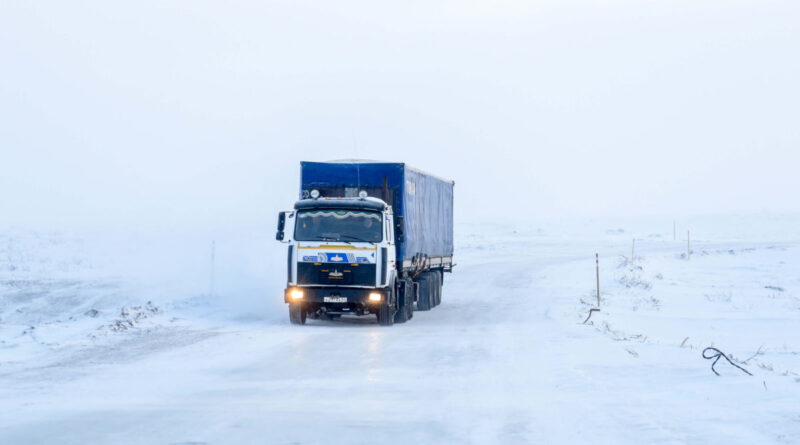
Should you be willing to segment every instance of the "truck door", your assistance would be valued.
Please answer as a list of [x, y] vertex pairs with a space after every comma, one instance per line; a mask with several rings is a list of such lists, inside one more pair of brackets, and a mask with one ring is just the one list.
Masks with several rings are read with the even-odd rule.
[[291, 285], [296, 283], [296, 246], [293, 240], [295, 225], [295, 212], [293, 211], [279, 212], [276, 239], [284, 243], [288, 243], [287, 262], [287, 284]]

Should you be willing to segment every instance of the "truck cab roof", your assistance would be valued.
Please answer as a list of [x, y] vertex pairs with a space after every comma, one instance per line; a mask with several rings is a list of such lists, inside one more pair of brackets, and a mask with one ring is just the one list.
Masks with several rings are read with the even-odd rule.
[[322, 197], [315, 199], [303, 199], [296, 202], [294, 206], [295, 210], [310, 209], [350, 209], [380, 211], [384, 211], [388, 206], [385, 202], [377, 198], [371, 197], [361, 198]]

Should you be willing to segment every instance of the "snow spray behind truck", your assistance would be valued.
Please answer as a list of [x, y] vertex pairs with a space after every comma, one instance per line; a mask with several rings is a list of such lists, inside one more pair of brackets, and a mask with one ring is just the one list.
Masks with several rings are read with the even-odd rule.
[[333, 319], [345, 315], [376, 315], [378, 323], [387, 326], [408, 321], [416, 310], [429, 310], [441, 303], [443, 273], [453, 271], [453, 181], [442, 179], [400, 163], [351, 160], [326, 162], [301, 162], [300, 200], [295, 203], [293, 211], [280, 212], [276, 239], [288, 244], [287, 283], [284, 298], [289, 305], [290, 322], [303, 325], [307, 317]]

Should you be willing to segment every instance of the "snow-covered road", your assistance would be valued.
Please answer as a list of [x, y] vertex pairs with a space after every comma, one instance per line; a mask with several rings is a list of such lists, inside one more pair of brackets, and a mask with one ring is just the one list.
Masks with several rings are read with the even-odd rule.
[[[455, 274], [445, 276], [443, 305], [429, 312], [417, 312], [409, 323], [388, 328], [377, 327], [373, 318], [352, 318], [337, 322], [310, 321], [306, 326], [291, 326], [285, 314], [271, 312], [255, 319], [230, 318], [209, 320], [173, 305], [110, 340], [52, 349], [52, 353], [0, 364], [0, 443], [140, 443], [144, 444], [311, 443], [792, 443], [800, 442], [800, 383], [798, 354], [783, 362], [785, 373], [751, 365], [752, 378], [720, 363], [721, 377], [715, 377], [690, 340], [679, 346], [691, 319], [705, 327], [717, 324], [670, 301], [714, 270], [713, 253], [723, 248], [708, 242], [703, 247], [710, 254], [692, 259], [696, 276], [676, 273], [687, 263], [679, 259], [677, 245], [664, 242], [642, 243], [642, 260], [629, 270], [619, 256], [627, 247], [616, 237], [588, 241], [553, 239], [539, 233], [510, 231], [504, 236], [487, 237], [478, 233], [462, 237]], [[800, 245], [730, 242], [725, 249], [752, 249], [761, 255], [742, 256], [745, 268], [775, 264], [768, 272], [778, 279], [788, 306], [757, 319], [745, 319], [748, 311], [711, 312], [735, 325], [732, 333], [722, 332], [713, 340], [721, 348], [739, 346], [724, 342], [740, 330], [756, 331], [782, 326], [770, 335], [783, 338], [785, 351], [797, 354], [800, 304], [791, 306], [800, 294], [800, 276], [780, 272], [800, 265]], [[590, 325], [581, 325], [594, 284], [593, 250], [609, 252], [602, 260], [604, 309]], [[3, 354], [20, 339], [5, 332]], [[630, 286], [625, 274], [635, 272], [641, 286]], [[660, 302], [642, 310], [645, 294]], [[653, 320], [654, 332], [647, 332], [648, 323], [636, 320]], [[756, 351], [742, 348], [736, 356]]]

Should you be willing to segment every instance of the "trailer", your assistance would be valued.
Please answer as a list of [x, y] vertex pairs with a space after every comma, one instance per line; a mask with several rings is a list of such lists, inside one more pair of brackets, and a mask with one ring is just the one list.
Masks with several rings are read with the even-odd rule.
[[276, 239], [288, 244], [287, 267], [287, 284], [283, 300], [289, 305], [290, 322], [303, 325], [307, 318], [335, 319], [344, 315], [375, 315], [382, 326], [405, 322], [413, 316], [414, 310], [429, 310], [441, 304], [444, 273], [453, 272], [453, 181], [437, 177], [402, 163], [347, 160], [327, 162], [301, 162], [299, 199], [292, 210], [279, 213]]

